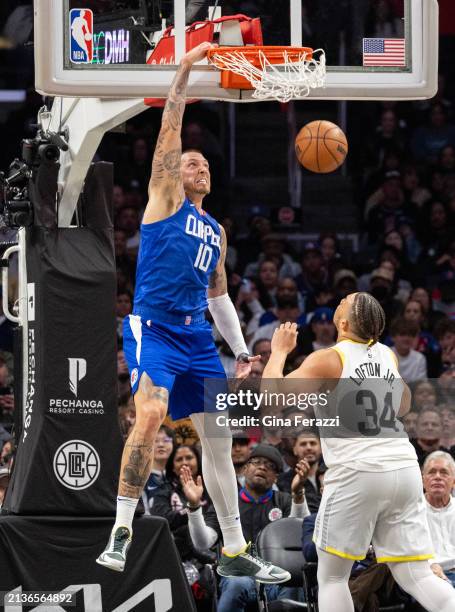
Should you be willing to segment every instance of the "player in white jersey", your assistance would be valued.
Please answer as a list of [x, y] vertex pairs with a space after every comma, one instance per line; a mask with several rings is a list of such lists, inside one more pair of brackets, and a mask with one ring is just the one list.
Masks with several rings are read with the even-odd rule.
[[[403, 435], [401, 426], [395, 417], [405, 415], [410, 410], [410, 392], [398, 373], [396, 360], [391, 350], [378, 342], [385, 325], [385, 316], [382, 307], [369, 293], [355, 293], [342, 300], [333, 318], [338, 332], [338, 342], [333, 348], [316, 351], [309, 356], [298, 369], [286, 376], [281, 389], [286, 392], [317, 391], [324, 380], [324, 387], [332, 381], [332, 392], [340, 403], [351, 397], [349, 410], [340, 434], [335, 431], [329, 439], [325, 432], [321, 437], [324, 461], [329, 468], [325, 478], [323, 495], [317, 519], [314, 537], [318, 552], [319, 612], [332, 612], [336, 601], [336, 612], [355, 612], [348, 585], [353, 562], [364, 558], [372, 541], [378, 561], [387, 563], [397, 583], [430, 612], [449, 612], [455, 610], [455, 589], [432, 573], [429, 560], [433, 553], [426, 517], [421, 475], [414, 448]], [[296, 324], [286, 323], [276, 330], [272, 340], [272, 354], [262, 376], [267, 379], [281, 379], [287, 355], [296, 347], [297, 329]]]

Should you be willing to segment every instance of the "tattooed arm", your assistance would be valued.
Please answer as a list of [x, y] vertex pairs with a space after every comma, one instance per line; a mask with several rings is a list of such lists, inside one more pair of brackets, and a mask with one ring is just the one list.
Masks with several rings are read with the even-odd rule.
[[225, 265], [227, 246], [227, 240], [224, 228], [220, 225], [221, 236], [220, 237], [220, 257], [216, 267], [209, 279], [208, 298], [212, 299], [223, 295], [227, 293], [227, 281]]
[[149, 199], [142, 223], [152, 223], [166, 218], [174, 213], [185, 198], [180, 169], [182, 152], [181, 137], [182, 120], [185, 108], [186, 91], [190, 72], [193, 64], [204, 58], [208, 50], [213, 46], [209, 43], [203, 43], [187, 53], [182, 59], [171, 86], [163, 113], [161, 126], [156, 145], [152, 165], [152, 171], [148, 191]]

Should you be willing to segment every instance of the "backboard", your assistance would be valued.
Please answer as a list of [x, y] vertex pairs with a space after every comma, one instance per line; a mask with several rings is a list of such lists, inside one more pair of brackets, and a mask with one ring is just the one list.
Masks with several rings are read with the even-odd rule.
[[[213, 15], [231, 16], [240, 4], [250, 7], [248, 17], [260, 19], [264, 44], [321, 47], [326, 51], [328, 70], [325, 86], [310, 93], [312, 99], [417, 99], [433, 97], [437, 88], [438, 64], [438, 0], [319, 0], [258, 0], [247, 3], [220, 0], [215, 13], [211, 6], [215, 1], [209, 0], [197, 11], [199, 4], [189, 0], [35, 0], [35, 87], [42, 94], [77, 97], [123, 98], [166, 97], [179, 60], [186, 50], [185, 21], [205, 20]], [[242, 102], [252, 101], [252, 92], [221, 88], [219, 71], [203, 62], [192, 68], [187, 97]], [[154, 63], [153, 54], [166, 26], [175, 24], [175, 47], [171, 37], [167, 42], [167, 52], [172, 46], [172, 51]], [[239, 43], [240, 28], [215, 25], [214, 40], [235, 45]], [[203, 40], [207, 33], [207, 29], [202, 25], [194, 29]]]

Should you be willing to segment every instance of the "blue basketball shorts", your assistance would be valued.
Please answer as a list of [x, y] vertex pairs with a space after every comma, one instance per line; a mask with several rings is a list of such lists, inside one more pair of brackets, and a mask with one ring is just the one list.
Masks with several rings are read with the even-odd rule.
[[217, 379], [223, 387], [226, 376], [214, 343], [210, 323], [203, 321], [190, 325], [165, 323], [161, 321], [146, 320], [136, 315], [130, 315], [124, 318], [123, 329], [123, 347], [130, 374], [132, 393], [136, 393], [141, 376], [145, 371], [155, 386], [166, 388], [169, 392], [169, 411], [173, 420], [184, 418], [193, 413], [204, 412], [205, 379]]

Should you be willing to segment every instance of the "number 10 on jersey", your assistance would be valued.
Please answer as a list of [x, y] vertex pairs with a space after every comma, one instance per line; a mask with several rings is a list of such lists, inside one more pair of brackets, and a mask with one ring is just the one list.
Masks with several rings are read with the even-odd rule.
[[201, 243], [198, 251], [196, 259], [194, 263], [194, 267], [199, 269], [204, 272], [207, 272], [213, 255], [213, 249], [208, 245]]

